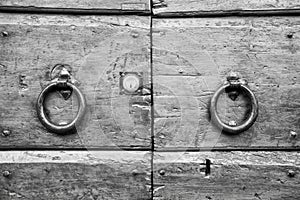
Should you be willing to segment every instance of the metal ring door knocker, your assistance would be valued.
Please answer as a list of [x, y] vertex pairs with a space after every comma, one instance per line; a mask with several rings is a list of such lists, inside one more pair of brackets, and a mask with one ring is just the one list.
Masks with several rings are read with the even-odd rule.
[[[81, 121], [84, 116], [86, 108], [86, 101], [84, 96], [78, 87], [74, 85], [74, 80], [67, 69], [62, 65], [56, 65], [51, 72], [51, 76], [52, 80], [42, 91], [38, 97], [36, 107], [37, 111], [37, 115], [41, 123], [50, 131], [59, 134], [67, 134], [71, 132], [76, 131], [76, 125]], [[52, 91], [62, 91], [62, 95], [66, 100], [74, 93], [78, 99], [79, 105], [78, 111], [76, 116], [70, 123], [66, 124], [55, 124], [51, 122], [48, 116], [45, 111], [44, 104], [45, 99]], [[55, 78], [53, 78], [53, 73], [59, 71]], [[63, 93], [63, 90], [68, 90], [72, 92], [67, 93]]]
[[[214, 124], [220, 129], [225, 132], [233, 134], [237, 134], [247, 130], [254, 124], [258, 115], [258, 102], [254, 94], [248, 87], [247, 81], [239, 78], [236, 73], [234, 73], [227, 77], [227, 82], [216, 91], [213, 96], [210, 103], [211, 103], [210, 109], [211, 119]], [[231, 98], [234, 99], [237, 97], [239, 91], [242, 91], [250, 98], [251, 102], [251, 111], [247, 118], [242, 124], [238, 125], [235, 124], [237, 123], [225, 123], [219, 118], [217, 110], [217, 103], [220, 96], [220, 95], [229, 90], [234, 91], [236, 96]]]

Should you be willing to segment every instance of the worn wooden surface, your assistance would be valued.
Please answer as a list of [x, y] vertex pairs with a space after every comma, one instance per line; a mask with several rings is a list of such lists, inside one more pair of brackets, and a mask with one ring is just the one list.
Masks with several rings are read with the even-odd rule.
[[184, 13], [184, 15], [190, 15], [197, 14], [197, 12], [215, 12], [213, 11], [221, 12], [242, 10], [251, 10], [255, 11], [255, 10], [259, 11], [264, 10], [272, 10], [276, 9], [280, 10], [293, 9], [300, 9], [300, 0], [267, 0], [263, 1], [259, 0], [226, 0], [228, 1], [220, 0], [205, 0], [201, 1], [189, 0], [153, 0], [154, 14], [159, 15], [171, 15], [169, 14], [179, 15]]
[[[300, 199], [299, 152], [275, 151], [280, 148], [297, 149], [300, 143], [300, 134], [299, 39], [300, 17], [253, 17], [153, 19], [153, 31], [150, 31], [150, 17], [124, 16], [119, 15], [127, 12], [138, 11], [130, 14], [149, 14], [149, 1], [139, 0], [117, 1], [70, 1], [6, 0], [0, 2], [0, 9], [4, 12], [46, 12], [58, 15], [0, 14], [0, 96], [0, 113], [1, 148], [13, 149], [50, 148], [56, 151], [0, 151], [0, 199], [151, 199], [151, 187], [153, 182], [155, 200], [198, 199], [212, 199], [221, 200], [236, 199], [255, 200], [260, 199], [287, 200]], [[88, 110], [82, 125], [77, 127], [77, 134], [62, 136], [47, 132], [36, 117], [35, 104], [37, 96], [50, 80], [50, 72], [53, 66], [61, 63], [70, 65], [71, 74], [79, 81], [78, 86], [87, 98]], [[257, 96], [260, 108], [259, 118], [250, 130], [235, 136], [223, 134], [210, 123], [209, 101], [213, 93], [224, 81], [230, 71], [236, 72], [249, 81], [249, 86]], [[233, 0], [227, 1], [153, 0], [153, 13], [158, 17], [176, 17], [227, 14], [277, 12], [298, 11], [300, 1], [274, 0], [263, 1], [255, 0], [241, 1]], [[57, 151], [62, 148], [144, 148], [151, 149], [151, 119], [150, 94], [126, 95], [120, 93], [119, 84], [120, 72], [142, 72], [144, 88], [150, 87], [150, 36], [153, 42], [154, 120], [155, 147], [164, 152], [86, 151]], [[45, 104], [51, 120], [56, 123], [64, 123], [73, 119], [79, 106], [75, 96], [64, 101], [58, 93], [50, 93]], [[240, 123], [249, 111], [249, 99], [241, 94], [235, 102], [225, 95], [221, 95], [218, 105], [219, 115], [226, 122], [233, 120]], [[234, 151], [202, 152], [184, 152], [189, 148], [209, 150], [213, 148], [230, 149]], [[102, 14], [106, 16], [80, 16], [80, 14]], [[263, 148], [270, 151], [245, 151]], [[59, 15], [59, 12], [78, 16]], [[153, 181], [151, 174], [152, 164], [154, 168]], [[107, 16], [113, 13], [119, 16]]]
[[[154, 178], [155, 182], [154, 191], [154, 199], [161, 200], [197, 199], [224, 200], [234, 199], [253, 200], [263, 199], [282, 200], [295, 200], [300, 198], [300, 179], [299, 174], [300, 170], [299, 153], [293, 152], [240, 152], [199, 152], [155, 153], [154, 158]], [[211, 161], [209, 173], [206, 166], [207, 159]]]
[[102, 0], [98, 1], [92, 0], [77, 1], [67, 0], [2, 0], [0, 3], [0, 7], [3, 6], [9, 6], [27, 8], [62, 8], [89, 9], [104, 9], [113, 10], [111, 9], [120, 10], [133, 10], [142, 11], [149, 10], [149, 1], [147, 0]]
[[[0, 197], [2, 200], [25, 199], [133, 199], [137, 200], [144, 199], [150, 199], [150, 154], [146, 152], [121, 152], [111, 151], [107, 152], [97, 151], [69, 151], [65, 152], [57, 151], [21, 151], [13, 151], [9, 152], [0, 152], [0, 167], [1, 171], [0, 182]], [[5, 171], [11, 172], [9, 176], [2, 176]]]
[[[84, 16], [0, 14], [0, 85], [1, 89], [0, 110], [0, 131], [11, 131], [9, 136], [1, 135], [1, 141], [0, 148], [5, 147], [11, 148], [50, 147], [58, 148], [63, 147], [146, 147], [150, 146], [150, 107], [145, 106], [140, 109], [139, 104], [144, 104], [144, 97], [140, 95], [128, 95], [120, 94], [119, 84], [120, 72], [142, 72], [145, 86], [149, 83], [150, 76], [149, 55], [149, 18], [133, 16]], [[41, 91], [50, 81], [49, 73], [56, 64], [68, 64], [75, 79], [79, 81], [79, 86], [87, 100], [88, 108], [86, 116], [82, 126], [78, 126], [78, 134], [60, 136], [46, 131], [37, 118], [35, 106], [36, 100]], [[47, 98], [46, 107], [50, 113], [51, 120], [58, 123], [71, 120], [77, 112], [76, 96], [67, 101], [63, 100], [58, 94], [54, 93]]]
[[[300, 133], [299, 119], [300, 115], [300, 89], [299, 84], [300, 76], [299, 57], [300, 37], [300, 17], [286, 17], [232, 18], [193, 18], [171, 19], [155, 19], [153, 23], [153, 52], [155, 132], [155, 145], [159, 148], [211, 148], [215, 147], [230, 148], [286, 148], [299, 148], [300, 140], [299, 136], [291, 137], [292, 132]], [[255, 124], [247, 131], [235, 136], [223, 134], [210, 123], [209, 114], [209, 102], [212, 95], [223, 82], [231, 71], [237, 72], [249, 82], [249, 87], [256, 94], [259, 104], [259, 116]], [[232, 120], [239, 122], [249, 111], [249, 101], [241, 95], [235, 102], [224, 95], [219, 100], [218, 111], [224, 122]]]

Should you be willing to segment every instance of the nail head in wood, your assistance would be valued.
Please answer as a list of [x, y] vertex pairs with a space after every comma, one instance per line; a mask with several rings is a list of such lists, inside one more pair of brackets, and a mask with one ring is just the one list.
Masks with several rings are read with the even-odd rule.
[[132, 172], [133, 177], [134, 176], [138, 175], [138, 170], [134, 169]]
[[296, 174], [295, 171], [291, 170], [288, 171], [288, 176], [292, 178], [293, 176], [294, 178]]
[[164, 176], [166, 172], [164, 171], [166, 170], [160, 170], [159, 173], [161, 176]]
[[7, 37], [9, 35], [7, 31], [2, 31], [1, 34], [3, 37]]
[[7, 137], [8, 136], [12, 133], [8, 130], [3, 130], [2, 132], [3, 136]]
[[292, 131], [291, 130], [290, 135], [292, 138], [296, 138], [297, 137], [297, 133], [294, 131]]
[[3, 172], [3, 176], [7, 178], [11, 175], [11, 172], [10, 172], [6, 170], [6, 171]]
[[288, 33], [287, 36], [289, 39], [292, 39], [294, 34], [292, 33]]

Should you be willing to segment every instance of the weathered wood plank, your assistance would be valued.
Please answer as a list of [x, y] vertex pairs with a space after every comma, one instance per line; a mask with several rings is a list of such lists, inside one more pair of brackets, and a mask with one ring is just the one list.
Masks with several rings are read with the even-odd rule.
[[265, 1], [255, 0], [226, 0], [228, 1], [220, 0], [206, 0], [202, 1], [188, 0], [153, 0], [154, 14], [159, 15], [177, 14], [178, 15], [182, 14], [187, 15], [197, 14], [197, 12], [210, 12], [219, 11], [221, 12], [243, 10], [247, 11], [251, 10], [253, 11], [272, 10], [276, 9], [280, 10], [289, 9], [300, 9], [300, 1], [298, 0], [290, 1], [292, 0], [269, 0]]
[[130, 10], [143, 11], [150, 10], [149, 5], [149, 1], [147, 0], [102, 0], [98, 1], [92, 0], [77, 1], [67, 0], [2, 0], [0, 3], [0, 7], [2, 6], [23, 7], [24, 9], [33, 7], [38, 9], [39, 8], [64, 8], [71, 9], [69, 8], [76, 9], [93, 9], [120, 10], [127, 11], [125, 10]]
[[[300, 137], [291, 137], [292, 132], [300, 133], [299, 121], [300, 111], [300, 84], [299, 50], [300, 44], [300, 18], [292, 17], [252, 18], [218, 18], [154, 19], [153, 40], [154, 47], [153, 59], [155, 108], [155, 124], [156, 144], [158, 148], [176, 147], [189, 148], [212, 147], [241, 148], [264, 148], [299, 147]], [[258, 98], [259, 106], [259, 116], [256, 123], [247, 131], [235, 136], [223, 134], [210, 123], [209, 112], [209, 102], [212, 95], [223, 82], [231, 71], [237, 72], [249, 82], [249, 86]], [[222, 119], [226, 122], [233, 120], [239, 122], [249, 111], [249, 101], [241, 95], [235, 102], [224, 95], [219, 99], [219, 112]]]
[[[181, 199], [212, 199], [216, 200], [239, 199], [247, 200], [268, 199], [279, 200], [286, 199], [300, 199], [300, 180], [299, 176], [300, 170], [299, 153], [293, 152], [198, 152], [179, 152], [175, 153], [165, 152], [156, 152], [154, 158], [154, 195], [155, 199], [164, 200], [170, 199], [174, 200]], [[207, 167], [210, 166], [210, 171]]]
[[[2, 97], [0, 101], [0, 132], [8, 130], [12, 133], [8, 137], [1, 136], [1, 142], [0, 147], [24, 147], [117, 147], [121, 146], [130, 147], [150, 147], [150, 107], [146, 109], [132, 106], [136, 102], [143, 102], [144, 95], [126, 95], [120, 93], [119, 84], [120, 72], [143, 72], [143, 82], [146, 86], [150, 81], [149, 50], [149, 17], [123, 16], [72, 16], [50, 15], [32, 15], [0, 14], [0, 42], [1, 46], [0, 53], [0, 93]], [[87, 99], [88, 109], [83, 126], [78, 127], [78, 134], [66, 136], [60, 136], [47, 132], [37, 118], [35, 106], [37, 98], [43, 89], [50, 81], [50, 72], [56, 64], [68, 64], [75, 79], [79, 81], [79, 87]], [[49, 111], [51, 120], [55, 122], [62, 122], [70, 120], [76, 115], [78, 104], [75, 96], [66, 102], [57, 94], [50, 94], [46, 103], [46, 107]]]
[[[9, 199], [91, 199], [150, 199], [149, 185], [150, 183], [150, 154], [146, 152], [139, 152], [111, 151], [107, 152], [103, 151], [69, 151], [65, 152], [57, 151], [23, 151], [21, 152], [15, 151], [8, 152], [0, 152], [0, 167], [1, 171], [0, 182], [0, 198], [4, 200]], [[9, 172], [9, 176], [4, 175]]]

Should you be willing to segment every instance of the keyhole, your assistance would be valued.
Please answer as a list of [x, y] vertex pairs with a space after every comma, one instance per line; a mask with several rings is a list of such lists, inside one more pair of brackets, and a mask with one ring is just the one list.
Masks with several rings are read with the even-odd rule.
[[210, 164], [211, 166], [211, 161], [208, 159], [206, 159], [206, 163], [205, 176], [209, 176], [211, 172], [211, 167]]

